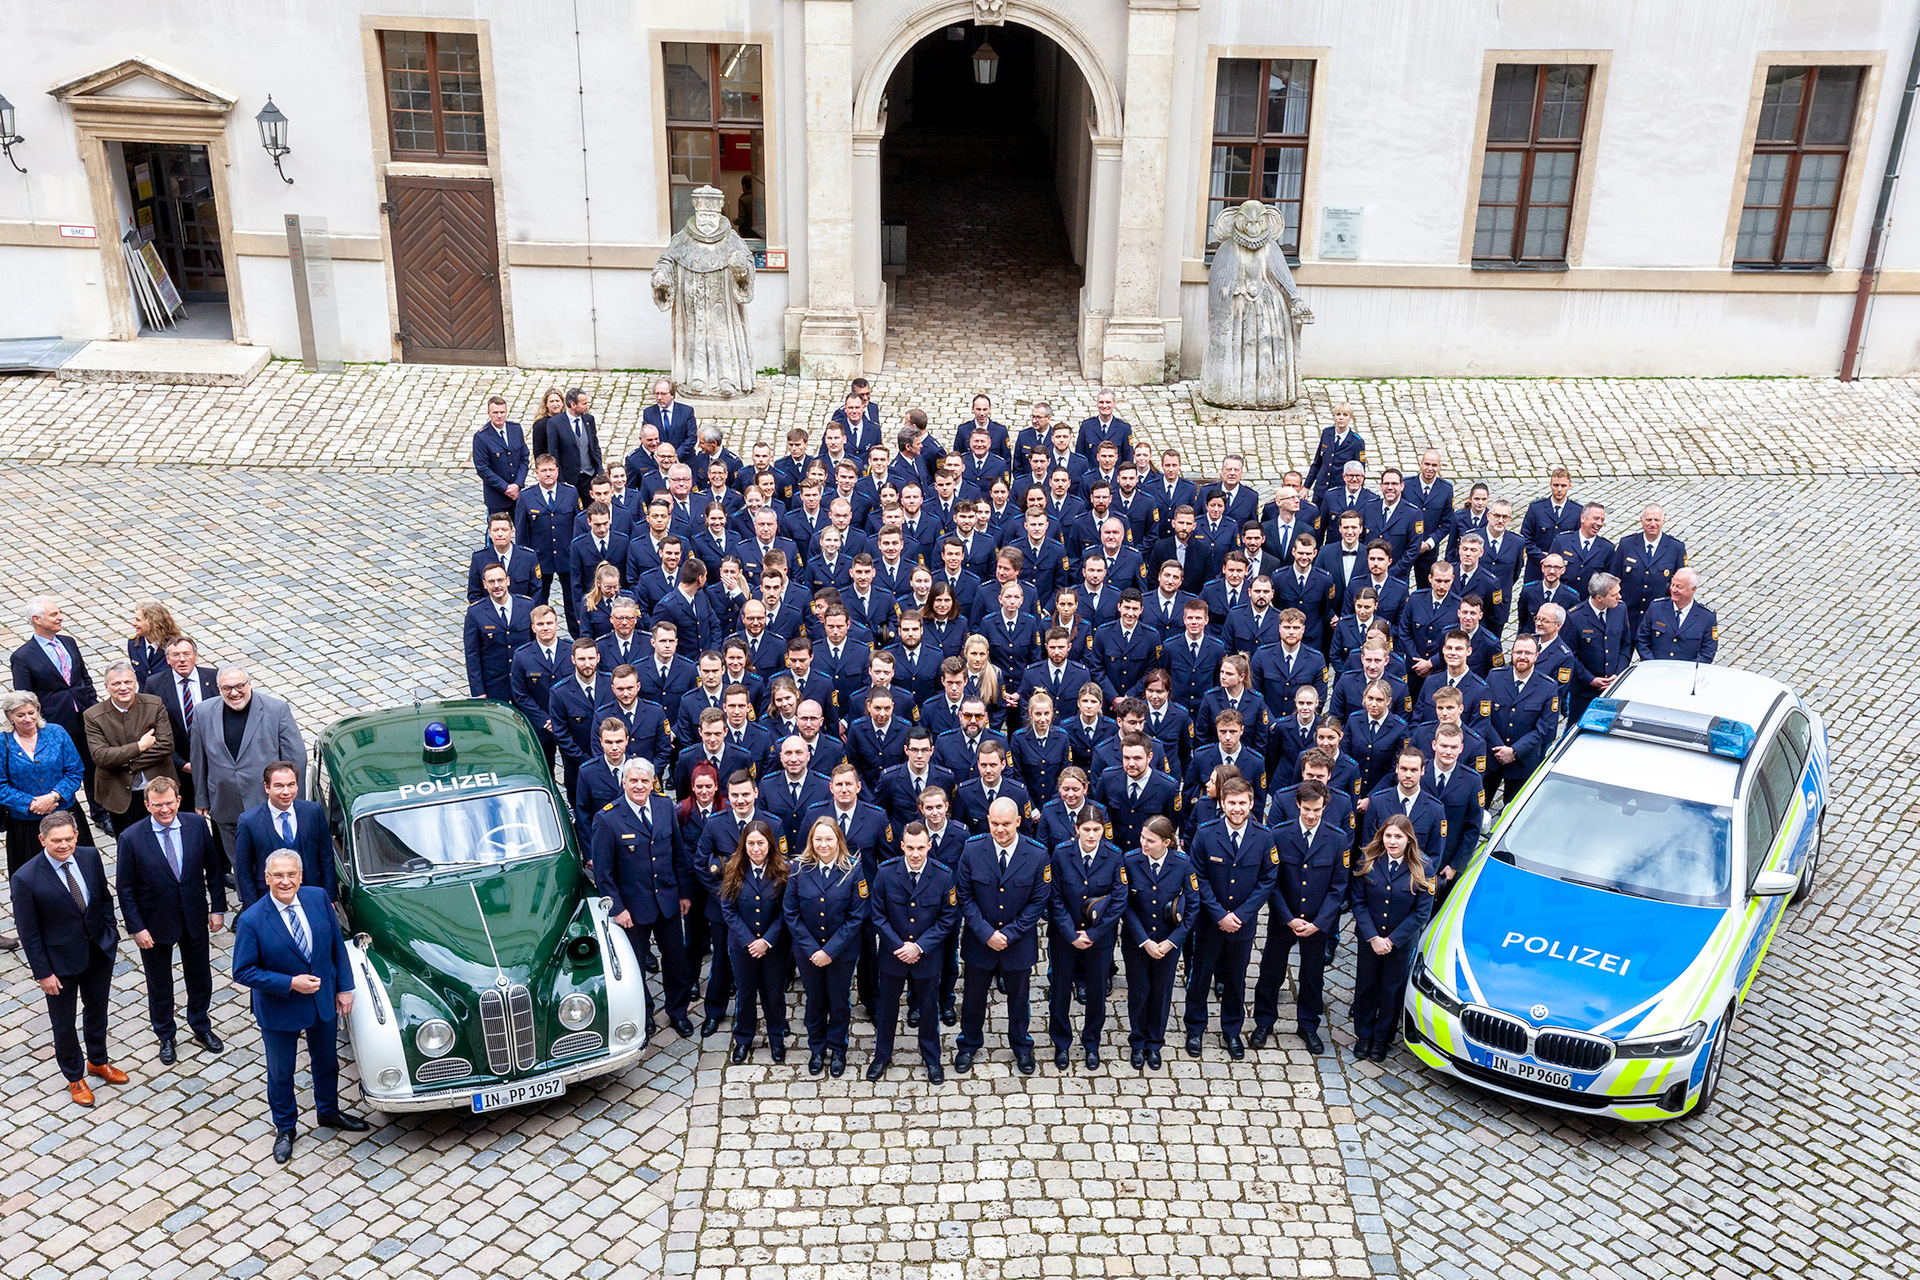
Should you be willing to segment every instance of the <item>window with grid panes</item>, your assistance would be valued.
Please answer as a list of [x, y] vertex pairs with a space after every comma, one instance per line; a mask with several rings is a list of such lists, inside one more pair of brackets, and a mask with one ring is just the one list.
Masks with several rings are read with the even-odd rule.
[[1219, 60], [1206, 226], [1209, 254], [1217, 245], [1212, 226], [1222, 210], [1253, 198], [1281, 210], [1286, 225], [1281, 248], [1290, 259], [1298, 259], [1311, 102], [1315, 65], [1311, 59], [1224, 59]]
[[671, 230], [678, 231], [692, 214], [691, 193], [703, 184], [720, 188], [725, 198], [724, 210], [743, 239], [758, 248], [766, 245], [764, 124], [765, 104], [762, 89], [762, 49], [756, 44], [663, 43], [671, 221]]
[[385, 31], [380, 33], [388, 106], [391, 150], [394, 158], [483, 163], [486, 157], [478, 41], [477, 34]]
[[1736, 243], [1735, 264], [1741, 267], [1817, 267], [1827, 265], [1835, 214], [1845, 172], [1859, 93], [1866, 68], [1854, 66], [1779, 66], [1768, 69]]
[[1580, 65], [1500, 64], [1495, 70], [1472, 254], [1474, 265], [1564, 267], [1593, 67]]

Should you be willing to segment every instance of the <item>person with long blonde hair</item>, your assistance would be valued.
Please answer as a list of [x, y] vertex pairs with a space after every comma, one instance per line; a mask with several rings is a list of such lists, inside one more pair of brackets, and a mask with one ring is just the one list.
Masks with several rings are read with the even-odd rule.
[[1410, 958], [1433, 909], [1434, 889], [1412, 822], [1402, 813], [1388, 817], [1362, 851], [1352, 870], [1351, 908], [1360, 941], [1352, 1006], [1356, 1033], [1355, 1058], [1384, 1061], [1392, 1045], [1410, 973]]
[[166, 667], [165, 653], [168, 645], [184, 633], [168, 608], [158, 600], [141, 600], [134, 605], [132, 611], [133, 634], [126, 643], [128, 658], [133, 666], [138, 688], [144, 690], [147, 680]]
[[838, 824], [823, 815], [812, 824], [790, 875], [783, 905], [783, 916], [804, 993], [804, 1017], [808, 1038], [810, 1075], [819, 1075], [831, 1059], [831, 1074], [838, 1077], [845, 1071], [851, 1008], [851, 985], [860, 952], [860, 939], [870, 913], [869, 886]]

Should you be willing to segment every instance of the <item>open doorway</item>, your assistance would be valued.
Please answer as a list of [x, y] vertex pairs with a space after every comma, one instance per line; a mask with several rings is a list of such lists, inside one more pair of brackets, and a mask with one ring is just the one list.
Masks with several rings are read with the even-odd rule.
[[177, 316], [174, 325], [153, 329], [145, 312], [136, 306], [140, 336], [232, 340], [234, 334], [229, 298], [225, 247], [222, 242], [208, 150], [203, 144], [121, 142], [122, 167], [116, 178], [125, 180], [125, 204], [135, 236], [150, 246], [184, 304], [184, 315]]
[[[893, 71], [887, 86], [887, 129], [881, 152], [881, 217], [894, 298], [888, 313], [887, 369], [903, 372], [956, 365], [1044, 382], [1080, 374], [1077, 326], [1086, 249], [1091, 160], [1087, 86], [1071, 56], [1039, 31], [1012, 23], [984, 29], [968, 24], [939, 29], [918, 41]], [[998, 60], [993, 84], [978, 84], [973, 62], [988, 41]]]

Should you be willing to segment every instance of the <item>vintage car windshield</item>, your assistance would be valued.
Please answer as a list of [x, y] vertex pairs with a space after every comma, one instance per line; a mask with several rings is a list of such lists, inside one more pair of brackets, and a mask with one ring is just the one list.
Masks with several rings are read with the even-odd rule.
[[560, 823], [548, 792], [530, 788], [508, 792], [470, 795], [438, 802], [371, 813], [357, 819], [354, 826], [354, 852], [362, 880], [377, 882], [424, 875], [432, 872], [498, 864], [559, 852], [564, 846]]
[[1550, 776], [1531, 794], [1492, 856], [1529, 871], [1558, 880], [1682, 905], [1713, 906], [1726, 904], [1731, 877], [1729, 809], [1567, 776]]

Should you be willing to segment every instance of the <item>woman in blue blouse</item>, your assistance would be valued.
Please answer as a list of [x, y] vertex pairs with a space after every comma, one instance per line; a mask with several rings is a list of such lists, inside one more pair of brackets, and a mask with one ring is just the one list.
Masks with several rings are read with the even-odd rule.
[[33, 693], [15, 692], [0, 696], [0, 714], [4, 715], [8, 732], [0, 735], [0, 805], [6, 809], [6, 848], [9, 879], [40, 851], [38, 832], [40, 819], [58, 809], [69, 809], [76, 822], [81, 844], [91, 846], [93, 842], [84, 812], [74, 802], [84, 783], [84, 769], [75, 743], [63, 728], [45, 723], [38, 699]]

